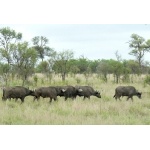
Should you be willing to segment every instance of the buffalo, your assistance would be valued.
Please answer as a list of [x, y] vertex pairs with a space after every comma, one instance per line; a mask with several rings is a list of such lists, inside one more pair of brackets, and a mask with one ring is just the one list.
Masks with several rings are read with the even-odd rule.
[[24, 100], [25, 97], [31, 95], [29, 96], [34, 96], [34, 91], [30, 90], [27, 88], [20, 86], [15, 86], [13, 87], [7, 87], [3, 88], [3, 93], [2, 100], [7, 100], [8, 99], [15, 98], [17, 101], [18, 98], [22, 100], [21, 101], [23, 104]]
[[136, 87], [130, 86], [118, 86], [115, 90], [115, 95], [113, 97], [117, 100], [118, 97], [120, 101], [120, 97], [123, 96], [128, 96], [127, 99], [128, 101], [130, 97], [133, 102], [133, 96], [136, 96], [141, 99], [141, 97], [142, 93], [138, 92], [135, 88]]
[[63, 96], [65, 97], [65, 101], [66, 100], [69, 98], [75, 99], [77, 95], [77, 89], [73, 86], [66, 86], [62, 87], [61, 91]]
[[90, 99], [90, 96], [95, 96], [99, 98], [101, 98], [100, 92], [96, 91], [90, 86], [78, 86], [74, 87], [77, 89], [77, 95], [81, 97], [81, 96], [85, 97], [83, 99], [87, 98]]
[[61, 91], [57, 90], [59, 89], [55, 87], [41, 87], [36, 89], [35, 88], [34, 95], [34, 102], [36, 99], [39, 100], [40, 96], [44, 98], [48, 98], [49, 96], [50, 99], [50, 101], [51, 103], [53, 98], [55, 102], [57, 100], [57, 96], [59, 95]]

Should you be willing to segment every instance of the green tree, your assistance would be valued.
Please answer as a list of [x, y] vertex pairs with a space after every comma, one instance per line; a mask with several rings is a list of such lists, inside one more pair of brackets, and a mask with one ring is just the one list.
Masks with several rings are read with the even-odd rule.
[[49, 71], [49, 69], [48, 62], [46, 61], [42, 61], [42, 63], [41, 61], [37, 67], [38, 71], [39, 72], [44, 74]]
[[69, 60], [73, 59], [74, 55], [73, 51], [69, 50], [67, 50], [57, 53], [55, 63], [53, 68], [55, 71], [56, 72], [61, 74], [62, 80], [63, 81], [65, 81], [66, 75], [69, 71], [71, 66], [69, 64]]
[[8, 27], [3, 27], [5, 28], [1, 28], [0, 31], [0, 52], [1, 60], [5, 61], [10, 65], [12, 61], [12, 54], [13, 52], [11, 48], [11, 44], [15, 44], [22, 39], [22, 33], [18, 33], [14, 30], [13, 30]]
[[[0, 60], [5, 64], [2, 66], [1, 67], [5, 70], [3, 76], [5, 79], [5, 84], [7, 85], [12, 70], [10, 69], [13, 68], [9, 65], [11, 65], [13, 60], [12, 56], [13, 54], [13, 50], [11, 48], [13, 44], [17, 44], [22, 38], [22, 33], [18, 33], [14, 30], [9, 28], [10, 27], [5, 27], [0, 29]], [[5, 69], [3, 68], [6, 67]]]
[[47, 45], [49, 41], [46, 37], [42, 36], [34, 36], [36, 37], [32, 38], [32, 40], [34, 47], [38, 54], [38, 57], [43, 61], [45, 57], [46, 56], [50, 56], [53, 51], [48, 45], [47, 47]]
[[121, 74], [123, 73], [123, 66], [122, 62], [121, 62], [111, 59], [110, 61], [109, 59], [109, 64], [111, 72], [114, 74], [114, 81], [115, 83], [119, 83]]
[[130, 78], [131, 70], [129, 67], [129, 64], [127, 60], [123, 60], [122, 62], [123, 68], [123, 74], [122, 81], [128, 83], [126, 82], [130, 82]]
[[68, 63], [70, 65], [68, 66], [72, 66], [70, 67], [70, 71], [75, 77], [76, 74], [80, 72], [80, 71], [77, 65], [78, 61], [77, 59], [70, 59]]
[[139, 65], [140, 71], [141, 74], [142, 72], [142, 64], [144, 60], [144, 57], [145, 53], [150, 51], [150, 40], [147, 40], [147, 41], [142, 37], [136, 34], [132, 34], [131, 36], [131, 40], [129, 42], [129, 47], [132, 48], [131, 52], [129, 52], [129, 54], [135, 56], [137, 61]]
[[108, 81], [108, 78], [107, 77], [110, 72], [110, 65], [109, 60], [106, 60], [102, 59], [99, 63], [97, 67], [97, 73], [101, 75], [103, 80], [106, 82]]
[[37, 59], [37, 53], [34, 48], [30, 48], [28, 42], [24, 42], [22, 43], [18, 43], [16, 46], [15, 44], [11, 47], [13, 51], [13, 64], [12, 62], [13, 67], [17, 72], [18, 75], [21, 76], [23, 82], [22, 83], [23, 86], [28, 79], [28, 77], [34, 73], [34, 69]]
[[6, 63], [0, 63], [0, 70], [1, 80], [1, 84], [2, 84], [5, 85], [3, 84], [8, 85], [8, 71], [10, 70], [10, 66]]
[[98, 72], [97, 71], [97, 68], [99, 64], [100, 60], [92, 60], [94, 61], [89, 61], [89, 67], [91, 68], [91, 72], [94, 73]]
[[85, 74], [89, 65], [89, 61], [87, 60], [88, 59], [83, 56], [81, 56], [78, 60], [77, 67], [79, 68], [80, 72], [80, 73], [84, 73]]

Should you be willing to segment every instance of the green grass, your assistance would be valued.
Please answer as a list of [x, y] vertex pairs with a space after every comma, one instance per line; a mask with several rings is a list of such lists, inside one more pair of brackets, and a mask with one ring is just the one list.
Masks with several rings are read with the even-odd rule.
[[[33, 97], [29, 96], [25, 98], [25, 101], [22, 105], [20, 100], [16, 102], [13, 100], [4, 102], [0, 99], [0, 124], [9, 125], [145, 125], [150, 124], [150, 99], [149, 101], [150, 96], [149, 92], [150, 88], [149, 86], [143, 86], [143, 84], [138, 82], [129, 85], [135, 86], [138, 90], [143, 92], [142, 99], [138, 99], [137, 97], [133, 97], [134, 101], [126, 101], [126, 97], [123, 97], [121, 101], [117, 100], [117, 102], [113, 97], [115, 88], [119, 85], [114, 84], [110, 81], [109, 83], [102, 83], [99, 79], [91, 77], [88, 81], [88, 84], [94, 87], [95, 89], [100, 91], [102, 98], [100, 99], [96, 97], [91, 96], [90, 101], [89, 99], [83, 100], [83, 98], [78, 96], [76, 100], [69, 99], [65, 102], [63, 98], [58, 97], [58, 101], [54, 102], [54, 100], [50, 105], [48, 97], [47, 99], [40, 98], [40, 101], [33, 102]], [[70, 85], [77, 85], [76, 80], [72, 78], [68, 78], [67, 81]], [[81, 77], [82, 85], [86, 85], [86, 82], [83, 77]], [[48, 82], [47, 84], [43, 85], [38, 84], [38, 86], [48, 86]], [[0, 98], [2, 95], [2, 90], [0, 93]], [[58, 80], [58, 84], [62, 81]], [[55, 83], [57, 81], [55, 78]]]

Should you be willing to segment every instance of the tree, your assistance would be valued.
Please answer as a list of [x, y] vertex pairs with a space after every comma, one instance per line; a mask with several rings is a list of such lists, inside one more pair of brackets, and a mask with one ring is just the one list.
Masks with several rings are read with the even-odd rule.
[[70, 66], [68, 62], [69, 62], [70, 59], [73, 59], [74, 55], [73, 51], [67, 50], [57, 53], [56, 58], [56, 59], [53, 69], [57, 72], [61, 74], [62, 80], [63, 81], [65, 81], [66, 75], [69, 71], [71, 66]]
[[107, 76], [110, 72], [110, 67], [109, 60], [106, 60], [102, 59], [99, 63], [99, 65], [97, 67], [97, 73], [101, 75], [102, 75], [102, 79], [106, 82], [108, 81]]
[[71, 59], [68, 61], [68, 65], [71, 66], [69, 71], [74, 75], [74, 78], [76, 74], [79, 73], [80, 70], [79, 69], [77, 65], [78, 61], [77, 59]]
[[137, 61], [139, 65], [140, 71], [141, 74], [142, 72], [142, 64], [144, 60], [144, 57], [145, 53], [150, 51], [150, 40], [147, 40], [147, 41], [142, 37], [136, 34], [132, 34], [131, 36], [131, 40], [129, 42], [129, 47], [132, 48], [131, 52], [128, 54], [135, 56]]
[[109, 61], [110, 70], [113, 72], [114, 76], [114, 82], [119, 83], [120, 77], [123, 72], [123, 66], [122, 62], [120, 62], [112, 59], [110, 60]]
[[121, 62], [122, 60], [121, 56], [118, 51], [118, 49], [115, 53], [115, 55], [117, 59], [117, 61]]
[[0, 63], [0, 72], [1, 78], [0, 78], [2, 83], [0, 84], [2, 84], [5, 85], [3, 84], [8, 85], [8, 71], [10, 70], [10, 66], [6, 63]]
[[14, 30], [13, 30], [8, 27], [4, 27], [6, 28], [1, 28], [0, 31], [0, 55], [2, 60], [7, 62], [10, 66], [10, 64], [12, 60], [12, 53], [11, 44], [15, 44], [22, 39], [22, 33], [18, 33]]
[[22, 33], [18, 33], [14, 30], [13, 30], [8, 27], [5, 27], [0, 29], [0, 58], [1, 62], [3, 62], [2, 68], [0, 69], [4, 70], [4, 73], [2, 75], [4, 78], [6, 86], [7, 85], [11, 71], [12, 66], [11, 68], [10, 64], [11, 64], [13, 59], [12, 56], [13, 50], [11, 49], [12, 45], [18, 43], [22, 38]]
[[90, 59], [89, 64], [90, 69], [91, 67], [91, 72], [94, 73], [98, 72], [97, 71], [97, 68], [99, 64], [100, 60], [95, 60], [91, 61]]
[[34, 47], [36, 50], [38, 54], [38, 57], [43, 61], [45, 57], [46, 56], [50, 56], [53, 51], [50, 47], [47, 46], [47, 45], [49, 41], [46, 37], [42, 36], [37, 36], [32, 39], [32, 40]]
[[80, 73], [84, 73], [85, 74], [89, 65], [89, 61], [87, 60], [88, 59], [83, 56], [81, 56], [78, 60], [77, 67], [79, 68], [80, 72]]
[[30, 48], [28, 42], [24, 42], [22, 43], [18, 43], [17, 45], [13, 44], [11, 48], [13, 51], [13, 60], [12, 64], [14, 69], [16, 70], [18, 75], [21, 76], [23, 83], [22, 81], [22, 85], [24, 85], [28, 78], [33, 72], [34, 74], [34, 69], [37, 59], [37, 53], [34, 48]]

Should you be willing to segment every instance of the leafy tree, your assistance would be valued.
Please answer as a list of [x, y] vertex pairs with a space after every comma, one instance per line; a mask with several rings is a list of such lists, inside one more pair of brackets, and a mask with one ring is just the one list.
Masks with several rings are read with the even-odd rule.
[[78, 59], [77, 67], [79, 68], [81, 74], [82, 73], [86, 73], [87, 69], [89, 65], [89, 63], [88, 59], [83, 56]]
[[49, 69], [48, 62], [46, 61], [42, 61], [44, 62], [40, 62], [38, 66], [37, 65], [38, 72], [45, 74], [45, 73], [49, 71]]
[[2, 60], [7, 62], [10, 66], [12, 59], [12, 52], [13, 52], [11, 48], [11, 44], [15, 44], [22, 39], [22, 33], [18, 33], [14, 30], [13, 30], [8, 27], [3, 27], [5, 28], [1, 28], [0, 31], [0, 55]]
[[147, 40], [147, 41], [142, 37], [136, 34], [132, 34], [131, 36], [131, 40], [129, 42], [129, 47], [132, 48], [131, 52], [128, 54], [135, 56], [137, 61], [139, 65], [140, 71], [141, 74], [142, 72], [142, 64], [144, 60], [144, 57], [145, 53], [150, 51], [150, 40]]
[[100, 60], [92, 60], [94, 61], [89, 61], [89, 67], [91, 68], [91, 72], [94, 73], [98, 72], [97, 71], [97, 68], [99, 64]]
[[74, 55], [73, 51], [67, 50], [57, 53], [56, 58], [56, 60], [53, 68], [56, 72], [60, 73], [63, 81], [65, 81], [66, 75], [69, 71], [71, 66], [70, 66], [68, 62], [69, 62], [69, 60], [73, 59]]
[[99, 63], [97, 67], [97, 73], [101, 75], [102, 75], [102, 78], [106, 83], [108, 80], [107, 76], [110, 72], [110, 65], [109, 60], [106, 60], [102, 59]]
[[18, 75], [21, 76], [23, 82], [22, 83], [23, 86], [27, 80], [30, 75], [32, 75], [33, 72], [34, 74], [34, 69], [37, 59], [37, 54], [34, 48], [30, 48], [28, 42], [22, 42], [24, 43], [19, 43], [16, 45], [12, 45], [12, 47], [11, 47], [13, 51], [13, 62], [12, 64], [14, 68], [17, 72]]
[[13, 58], [12, 59], [13, 50], [11, 49], [12, 45], [18, 43], [22, 38], [22, 33], [18, 33], [14, 30], [9, 28], [10, 27], [5, 27], [0, 29], [0, 57], [1, 61], [5, 64], [1, 65], [2, 68], [1, 69], [5, 72], [2, 75], [2, 76], [4, 79], [6, 85], [7, 85], [11, 71], [12, 71], [11, 69], [12, 67], [10, 66], [12, 62]]
[[125, 82], [130, 82], [130, 77], [131, 69], [129, 68], [129, 64], [127, 60], [123, 60], [122, 64], [123, 66], [123, 74], [122, 81]]
[[69, 66], [72, 66], [70, 68], [70, 72], [74, 74], [74, 77], [77, 73], [81, 72], [80, 71], [77, 65], [78, 64], [78, 60], [76, 59], [70, 59], [68, 63]]
[[109, 61], [110, 64], [111, 68], [110, 66], [112, 73], [113, 71], [114, 77], [114, 79], [115, 83], [119, 83], [121, 74], [123, 73], [123, 64], [120, 62], [112, 59], [110, 60]]
[[8, 85], [8, 75], [9, 77], [8, 71], [10, 70], [10, 66], [6, 63], [0, 63], [0, 70], [1, 80], [1, 84], [5, 85], [3, 84]]
[[46, 56], [50, 56], [53, 51], [48, 45], [47, 47], [47, 45], [49, 41], [46, 37], [42, 36], [35, 36], [32, 40], [34, 47], [36, 50], [38, 54], [38, 57], [43, 61], [45, 57]]
[[134, 60], [130, 60], [126, 61], [128, 62], [128, 67], [131, 71], [132, 74], [139, 74], [140, 73], [139, 66], [138, 62]]

